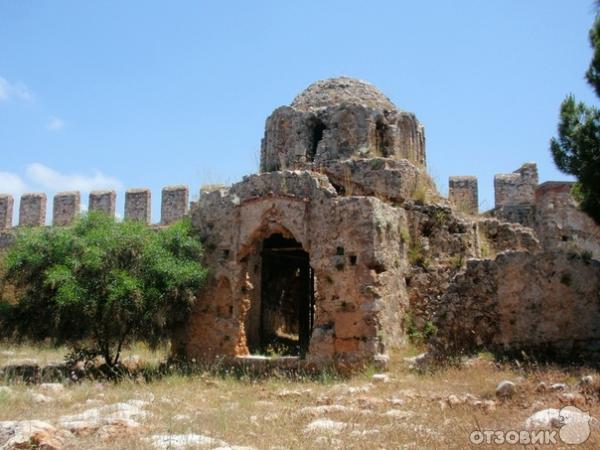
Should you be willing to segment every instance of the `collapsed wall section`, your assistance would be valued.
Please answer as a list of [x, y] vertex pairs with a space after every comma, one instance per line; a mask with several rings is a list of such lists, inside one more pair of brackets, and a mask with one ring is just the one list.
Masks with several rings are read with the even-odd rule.
[[442, 299], [434, 320], [438, 331], [431, 344], [433, 352], [439, 355], [466, 354], [485, 349], [492, 352], [517, 354], [521, 352], [540, 358], [562, 358], [573, 360], [592, 356], [597, 358], [600, 345], [600, 262], [561, 252], [547, 252], [535, 254], [527, 252], [508, 252], [500, 254], [495, 260], [468, 260], [466, 270], [454, 279]]
[[537, 187], [535, 194], [535, 203], [536, 207], [535, 216], [535, 231], [545, 249], [552, 250], [561, 250], [568, 252], [586, 253], [594, 259], [600, 260], [600, 226], [596, 224], [592, 218], [580, 209], [578, 204], [571, 193], [574, 183], [568, 182], [545, 182]]

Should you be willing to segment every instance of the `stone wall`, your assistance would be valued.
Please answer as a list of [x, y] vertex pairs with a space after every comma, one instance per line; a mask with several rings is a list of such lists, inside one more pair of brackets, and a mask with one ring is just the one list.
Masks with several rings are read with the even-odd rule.
[[92, 191], [89, 195], [88, 211], [98, 211], [110, 216], [111, 217], [115, 217], [116, 205], [116, 192], [108, 190], [102, 190], [98, 191]]
[[[166, 225], [186, 217], [189, 211], [189, 194], [187, 186], [164, 187], [161, 209], [162, 224]], [[52, 226], [65, 226], [71, 224], [81, 212], [81, 197], [79, 192], [59, 192], [53, 198]], [[46, 195], [42, 193], [28, 193], [21, 196], [19, 208], [19, 226], [42, 226], [46, 224]], [[151, 220], [151, 193], [149, 189], [131, 189], [126, 192], [124, 215], [125, 219], [137, 220], [150, 224]], [[89, 196], [89, 211], [101, 211], [113, 217], [116, 212], [116, 191], [92, 191]], [[14, 201], [12, 196], [7, 194], [0, 194], [0, 231], [12, 229]], [[6, 238], [3, 242], [10, 242]]]
[[0, 197], [0, 231], [5, 230], [11, 228], [12, 224], [13, 213], [14, 201], [12, 195], [2, 194]]
[[65, 226], [71, 224], [80, 213], [81, 209], [80, 200], [80, 192], [63, 192], [55, 195], [53, 203], [53, 220], [52, 224], [55, 226]]
[[600, 261], [600, 228], [589, 215], [580, 210], [577, 203], [571, 194], [573, 183], [567, 182], [547, 182], [537, 186], [535, 199], [536, 211], [535, 230], [545, 249], [553, 250], [560, 249], [569, 252], [587, 252], [594, 258]]
[[460, 211], [469, 214], [478, 214], [478, 187], [477, 178], [473, 176], [453, 176], [449, 178], [449, 201]]
[[534, 203], [535, 197], [535, 190], [538, 184], [538, 178], [537, 165], [534, 163], [525, 163], [518, 169], [512, 173], [508, 174], [497, 174], [494, 179], [495, 199], [495, 207], [511, 206]]
[[148, 189], [131, 189], [126, 191], [124, 218], [127, 220], [133, 220], [140, 221], [147, 224], [151, 223], [151, 191]]
[[507, 252], [501, 254], [494, 260], [469, 260], [465, 271], [457, 275], [442, 298], [434, 320], [439, 331], [432, 343], [432, 349], [437, 355], [467, 354], [483, 349], [499, 353], [517, 354], [522, 351], [536, 358], [565, 358], [571, 360], [593, 354], [597, 357], [600, 349], [600, 262], [561, 252], [549, 252], [534, 254], [527, 252]]
[[532, 229], [515, 224], [501, 222], [495, 219], [465, 216], [457, 213], [453, 208], [444, 205], [428, 204], [422, 205], [409, 203], [402, 206], [406, 210], [408, 233], [403, 233], [409, 244], [408, 261], [410, 268], [405, 275], [410, 299], [410, 315], [407, 319], [413, 332], [424, 330], [440, 306], [441, 299], [450, 285], [452, 278], [464, 268], [466, 261], [472, 258], [490, 258], [501, 252], [514, 249], [537, 252], [541, 249]]
[[163, 188], [162, 192], [161, 211], [161, 225], [167, 225], [176, 221], [187, 215], [189, 210], [189, 191], [187, 186], [170, 186]]
[[533, 227], [535, 219], [535, 211], [534, 207], [535, 199], [535, 190], [538, 184], [538, 178], [537, 165], [534, 163], [525, 163], [518, 169], [512, 173], [508, 174], [497, 174], [494, 179], [495, 201], [495, 207], [493, 211], [493, 216], [503, 221], [518, 223], [523, 225]]
[[387, 158], [369, 158], [367, 159], [353, 159], [341, 161], [330, 161], [319, 164], [311, 164], [303, 165], [306, 169], [325, 174], [336, 190], [340, 195], [371, 196], [399, 205], [415, 197], [415, 193], [421, 189], [430, 199], [439, 197], [434, 183], [424, 170], [407, 160], [398, 160]]
[[19, 226], [41, 226], [45, 224], [46, 216], [46, 205], [47, 201], [45, 193], [31, 193], [22, 195], [20, 200], [19, 219]]
[[400, 231], [406, 219], [401, 210], [372, 197], [339, 196], [325, 175], [304, 171], [283, 171], [250, 176], [228, 189], [221, 189], [202, 195], [192, 208], [192, 224], [204, 241], [205, 263], [211, 275], [208, 285], [201, 292], [187, 327], [175, 338], [175, 351], [190, 357], [206, 359], [221, 356], [247, 355], [256, 337], [256, 320], [261, 300], [261, 245], [264, 239], [276, 234], [295, 239], [310, 256], [310, 263], [316, 278], [315, 318], [307, 359], [308, 363], [320, 366], [332, 364], [341, 369], [359, 366], [372, 361], [389, 347], [401, 343], [403, 338], [402, 317], [407, 305], [406, 290], [402, 273], [405, 262], [406, 247], [401, 242]]

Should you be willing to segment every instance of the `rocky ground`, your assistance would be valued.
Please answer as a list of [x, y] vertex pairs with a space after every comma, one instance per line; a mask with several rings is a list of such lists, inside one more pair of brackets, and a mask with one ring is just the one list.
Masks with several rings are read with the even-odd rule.
[[[431, 373], [418, 373], [409, 354], [394, 355], [390, 370], [387, 374], [365, 373], [345, 380], [325, 374], [318, 379], [273, 377], [258, 380], [248, 376], [240, 378], [225, 372], [167, 376], [151, 382], [129, 380], [116, 383], [94, 381], [30, 384], [0, 379], [0, 449], [24, 448], [65, 449], [181, 449], [186, 448], [259, 449], [352, 448], [362, 449], [499, 448], [498, 444], [471, 443], [469, 437], [475, 431], [475, 441], [484, 439], [488, 430], [519, 431], [546, 429], [555, 432], [557, 443], [547, 448], [569, 447], [562, 442], [559, 411], [563, 406], [563, 425], [583, 424], [591, 430], [590, 438], [578, 447], [584, 449], [600, 448], [600, 429], [595, 418], [600, 418], [600, 373], [590, 369], [529, 366], [525, 368], [512, 364], [498, 365], [487, 354], [469, 360], [460, 368], [449, 368]], [[0, 366], [37, 356], [31, 348], [14, 347], [0, 351]], [[52, 362], [53, 352], [49, 350], [39, 352], [41, 361]], [[578, 411], [589, 412], [592, 418], [582, 415]], [[521, 446], [539, 449], [540, 445]], [[155, 357], [143, 353], [142, 358]]]

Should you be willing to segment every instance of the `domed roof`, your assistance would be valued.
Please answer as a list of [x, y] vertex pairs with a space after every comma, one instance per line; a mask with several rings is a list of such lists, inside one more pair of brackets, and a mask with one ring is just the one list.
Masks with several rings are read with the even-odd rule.
[[345, 77], [338, 77], [318, 81], [312, 84], [298, 95], [292, 102], [291, 107], [297, 110], [305, 112], [331, 106], [336, 106], [342, 103], [360, 105], [376, 109], [387, 110], [396, 110], [395, 105], [376, 87], [368, 82], [353, 78]]

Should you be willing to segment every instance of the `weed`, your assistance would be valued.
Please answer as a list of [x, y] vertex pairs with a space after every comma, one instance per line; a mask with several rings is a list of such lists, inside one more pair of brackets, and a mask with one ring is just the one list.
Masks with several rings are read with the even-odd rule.
[[450, 264], [452, 269], [455, 270], [460, 270], [462, 267], [464, 263], [464, 256], [462, 255], [455, 255], [451, 257]]
[[419, 242], [413, 242], [408, 251], [408, 258], [411, 265], [419, 266], [424, 269], [428, 269], [431, 263], [428, 257], [424, 254], [424, 250], [422, 246]]
[[560, 279], [560, 283], [566, 286], [571, 286], [572, 280], [572, 278], [570, 274], [565, 272], [566, 273], [561, 274]]

